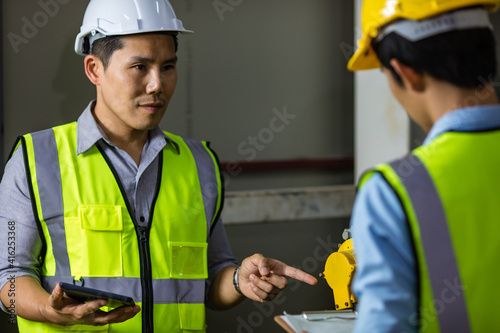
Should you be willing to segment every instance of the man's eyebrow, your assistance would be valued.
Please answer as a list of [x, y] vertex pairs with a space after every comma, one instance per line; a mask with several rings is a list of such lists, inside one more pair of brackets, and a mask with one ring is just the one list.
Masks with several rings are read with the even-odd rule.
[[[132, 61], [137, 62], [144, 62], [148, 63], [154, 62], [154, 60], [150, 58], [138, 56], [133, 56], [131, 59]], [[175, 63], [178, 61], [178, 57], [176, 56], [174, 57], [163, 61], [163, 63]]]

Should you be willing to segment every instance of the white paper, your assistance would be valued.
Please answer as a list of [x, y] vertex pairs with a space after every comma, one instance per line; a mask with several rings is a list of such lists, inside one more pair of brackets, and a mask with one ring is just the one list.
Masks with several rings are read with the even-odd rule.
[[305, 319], [303, 315], [290, 315], [285, 312], [282, 318], [286, 322], [297, 332], [306, 331], [309, 333], [323, 333], [327, 332], [336, 333], [349, 333], [353, 331], [356, 316], [355, 313], [343, 313], [335, 314], [329, 313], [324, 315], [325, 320], [314, 320], [314, 321]]

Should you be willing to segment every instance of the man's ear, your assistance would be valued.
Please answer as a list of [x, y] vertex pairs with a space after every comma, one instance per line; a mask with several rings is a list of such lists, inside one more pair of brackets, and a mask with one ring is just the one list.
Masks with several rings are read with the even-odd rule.
[[405, 86], [406, 87], [413, 90], [417, 92], [422, 92], [425, 88], [425, 80], [423, 75], [417, 72], [412, 68], [402, 63], [398, 60], [394, 58], [390, 60], [390, 64], [394, 69], [396, 73], [400, 76]]
[[96, 86], [100, 84], [100, 76], [103, 71], [103, 66], [102, 62], [99, 58], [94, 55], [87, 55], [84, 60], [85, 73], [91, 82]]

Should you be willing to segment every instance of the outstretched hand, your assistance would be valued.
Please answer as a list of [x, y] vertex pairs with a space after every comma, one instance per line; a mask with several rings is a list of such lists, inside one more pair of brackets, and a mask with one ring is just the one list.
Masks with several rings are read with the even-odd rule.
[[96, 300], [85, 303], [80, 303], [65, 295], [60, 286], [56, 285], [49, 298], [49, 304], [55, 314], [51, 321], [54, 323], [62, 325], [71, 325], [82, 324], [99, 326], [111, 323], [117, 323], [125, 321], [132, 318], [140, 311], [140, 307], [138, 305], [132, 306], [123, 306], [112, 310], [108, 312], [101, 311], [99, 309], [107, 304], [107, 300]]
[[318, 280], [311, 275], [275, 259], [267, 258], [260, 254], [255, 254], [243, 260], [239, 273], [239, 285], [240, 289], [245, 296], [253, 300], [261, 302], [272, 301], [287, 285], [287, 276], [314, 286]]

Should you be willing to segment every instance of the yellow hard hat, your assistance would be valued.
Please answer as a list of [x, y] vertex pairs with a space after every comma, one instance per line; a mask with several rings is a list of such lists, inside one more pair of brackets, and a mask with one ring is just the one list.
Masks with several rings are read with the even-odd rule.
[[401, 19], [410, 20], [424, 20], [440, 14], [463, 8], [477, 6], [482, 6], [486, 9], [491, 12], [495, 11], [500, 5], [500, 0], [365, 0], [362, 5], [361, 22], [362, 36], [358, 41], [358, 48], [349, 61], [347, 68], [352, 71], [380, 68], [381, 64], [371, 46], [372, 40], [377, 37], [379, 33], [379, 29], [391, 23]]

